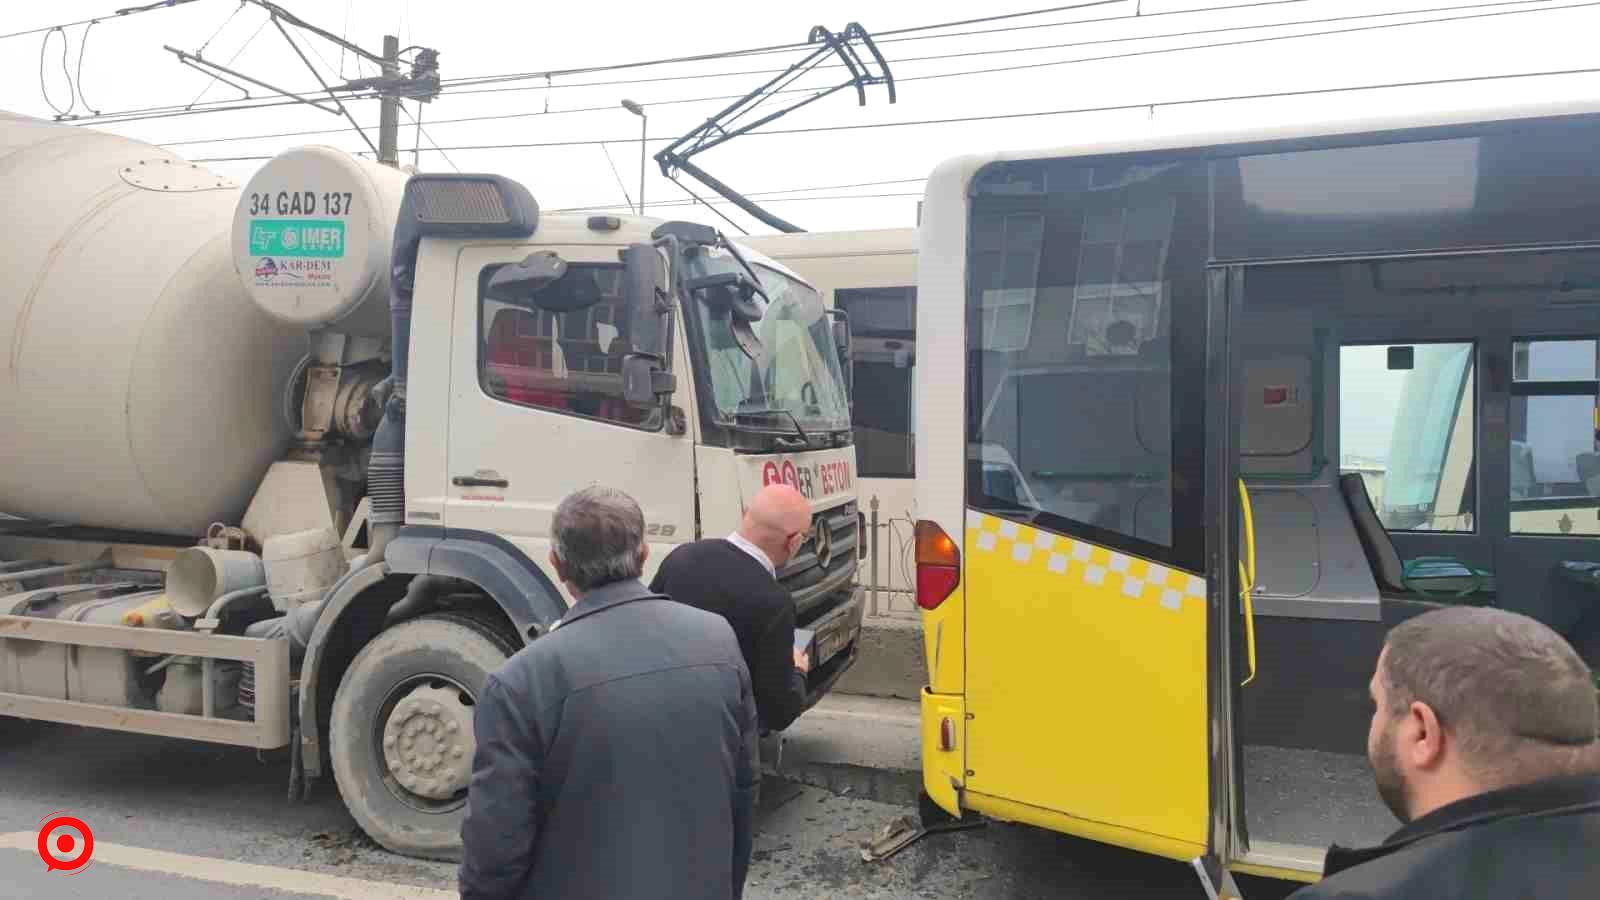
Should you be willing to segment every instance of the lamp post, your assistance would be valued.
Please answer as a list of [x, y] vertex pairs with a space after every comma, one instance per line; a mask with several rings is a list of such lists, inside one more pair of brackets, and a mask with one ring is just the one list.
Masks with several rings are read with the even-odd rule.
[[621, 103], [622, 107], [641, 118], [640, 173], [638, 212], [641, 216], [644, 211], [644, 199], [646, 164], [647, 133], [648, 119], [644, 109], [641, 105], [625, 98]]

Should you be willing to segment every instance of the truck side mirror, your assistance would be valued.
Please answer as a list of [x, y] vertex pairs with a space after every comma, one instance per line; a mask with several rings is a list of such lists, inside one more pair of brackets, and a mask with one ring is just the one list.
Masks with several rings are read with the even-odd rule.
[[714, 309], [727, 309], [735, 322], [752, 323], [759, 321], [763, 316], [763, 308], [755, 302], [755, 286], [743, 273], [725, 272], [688, 280], [684, 286], [687, 293]]
[[638, 408], [647, 408], [657, 405], [663, 397], [671, 395], [675, 390], [675, 377], [671, 372], [663, 371], [660, 359], [646, 354], [630, 354], [624, 358], [622, 368], [624, 401], [629, 405]]
[[[567, 271], [567, 264], [556, 253], [545, 251], [530, 254], [520, 262], [500, 266], [490, 278], [484, 292], [491, 299], [523, 305], [533, 303], [535, 297], [563, 277]], [[562, 313], [568, 310], [551, 310]]]
[[652, 244], [636, 243], [619, 252], [625, 268], [624, 277], [628, 311], [628, 336], [633, 352], [653, 357], [660, 363], [667, 358], [669, 348], [670, 294], [667, 268], [659, 250]]

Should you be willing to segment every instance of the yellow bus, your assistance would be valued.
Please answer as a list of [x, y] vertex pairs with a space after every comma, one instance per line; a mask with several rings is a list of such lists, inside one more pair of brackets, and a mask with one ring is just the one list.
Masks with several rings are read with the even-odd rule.
[[1192, 862], [1211, 897], [1237, 895], [1230, 872], [1315, 881], [1328, 845], [1377, 843], [1398, 826], [1373, 790], [1365, 756], [1369, 676], [1388, 627], [1437, 603], [1491, 603], [1542, 618], [1600, 663], [1600, 606], [1577, 577], [1600, 558], [1600, 458], [1595, 455], [1600, 319], [1600, 101], [1171, 136], [956, 158], [930, 176], [918, 238], [917, 588], [930, 681], [921, 698], [926, 799], [954, 816], [972, 811]]

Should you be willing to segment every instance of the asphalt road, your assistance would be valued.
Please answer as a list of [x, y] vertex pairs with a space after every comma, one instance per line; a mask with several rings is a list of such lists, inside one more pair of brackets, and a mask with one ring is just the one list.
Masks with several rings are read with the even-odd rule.
[[[454, 866], [393, 857], [361, 836], [330, 786], [305, 804], [285, 800], [286, 770], [281, 760], [260, 761], [252, 751], [48, 724], [0, 720], [0, 898], [127, 898], [131, 900], [199, 900], [203, 898], [405, 898], [437, 900], [454, 897]], [[995, 824], [971, 831], [927, 837], [883, 864], [862, 863], [858, 847], [905, 809], [779, 781], [764, 788], [755, 855], [745, 896], [752, 898], [1097, 898], [1204, 897], [1189, 870], [1179, 865], [1027, 828]], [[41, 820], [62, 812], [86, 821], [96, 842], [93, 864], [75, 875], [47, 872], [34, 847]], [[1287, 887], [1259, 882], [1242, 885], [1249, 900], [1283, 896]]]

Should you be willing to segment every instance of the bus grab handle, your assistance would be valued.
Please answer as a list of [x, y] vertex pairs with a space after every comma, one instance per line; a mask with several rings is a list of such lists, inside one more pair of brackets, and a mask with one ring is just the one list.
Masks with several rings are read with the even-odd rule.
[[1248, 685], [1255, 677], [1257, 670], [1256, 645], [1252, 594], [1256, 576], [1255, 535], [1253, 521], [1253, 511], [1248, 491], [1242, 477], [1238, 482], [1244, 529], [1244, 558], [1239, 562], [1241, 598], [1245, 619], [1245, 629], [1248, 669], [1249, 673], [1240, 686]]

